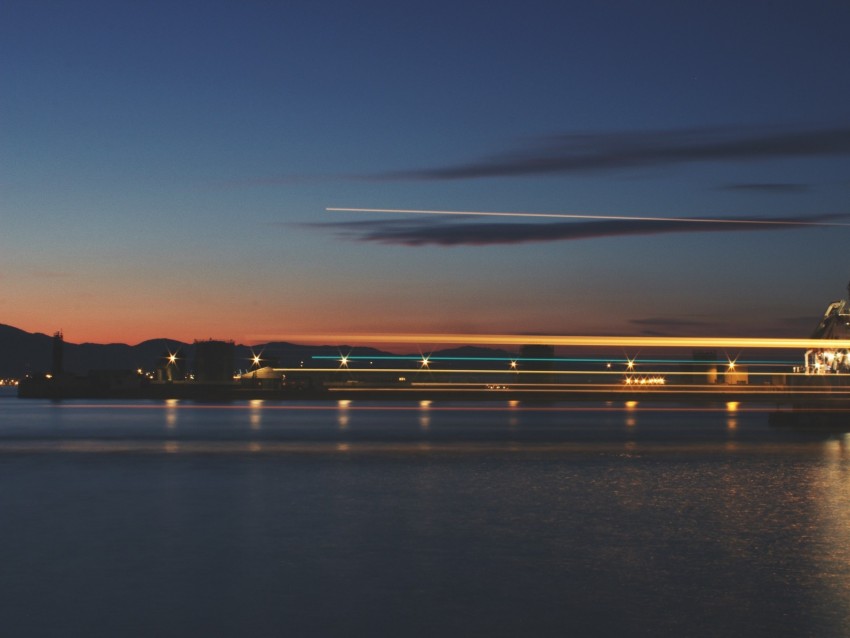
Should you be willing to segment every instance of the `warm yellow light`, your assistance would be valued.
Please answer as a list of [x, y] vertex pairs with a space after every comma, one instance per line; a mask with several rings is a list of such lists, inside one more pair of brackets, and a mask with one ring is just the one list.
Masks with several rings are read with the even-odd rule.
[[[583, 347], [587, 346], [641, 348], [664, 347], [695, 348], [818, 349], [823, 347], [823, 340], [815, 339], [781, 338], [705, 337], [588, 336], [535, 335], [477, 334], [407, 334], [373, 333], [349, 334], [338, 334], [260, 335], [256, 338], [292, 339], [327, 342], [333, 340], [361, 343], [427, 343], [473, 345], [542, 345]], [[841, 349], [850, 349], [850, 339], [831, 340], [831, 345]]]
[[422, 367], [426, 368], [429, 367], [429, 361], [428, 357], [423, 357], [421, 363], [421, 367]]
[[168, 359], [170, 364], [175, 364], [177, 359], [177, 358], [176, 354], [169, 354], [169, 355]]
[[510, 366], [512, 369], [516, 369], [517, 367], [517, 363], [516, 361], [512, 361], [510, 362]]
[[347, 367], [348, 365], [348, 357], [346, 356], [341, 356], [340, 360], [340, 366], [343, 367]]

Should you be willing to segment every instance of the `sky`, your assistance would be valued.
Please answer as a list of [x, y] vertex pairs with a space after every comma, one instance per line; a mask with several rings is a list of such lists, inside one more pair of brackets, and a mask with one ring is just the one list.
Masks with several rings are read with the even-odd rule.
[[[138, 342], [148, 339], [297, 340], [297, 334], [383, 332], [808, 337], [829, 302], [844, 297], [850, 274], [850, 47], [850, 4], [843, 2], [298, 2], [150, 2], [6, 0], [0, 12], [0, 322], [33, 332], [63, 331], [68, 342]], [[546, 216], [484, 216], [348, 211], [330, 209], [527, 213]]]

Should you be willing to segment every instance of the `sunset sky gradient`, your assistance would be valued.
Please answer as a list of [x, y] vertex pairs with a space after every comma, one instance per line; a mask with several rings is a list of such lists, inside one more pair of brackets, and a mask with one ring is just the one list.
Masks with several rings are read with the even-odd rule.
[[[808, 337], [829, 301], [844, 296], [850, 270], [850, 66], [850, 3], [741, 2], [148, 2], [7, 0], [0, 10], [0, 323], [47, 333], [61, 328], [69, 342], [136, 342], [152, 338], [253, 340], [256, 335], [383, 333], [500, 333]], [[820, 226], [686, 224], [647, 220], [453, 216], [331, 211], [327, 208], [547, 213], [595, 216], [827, 222]]]

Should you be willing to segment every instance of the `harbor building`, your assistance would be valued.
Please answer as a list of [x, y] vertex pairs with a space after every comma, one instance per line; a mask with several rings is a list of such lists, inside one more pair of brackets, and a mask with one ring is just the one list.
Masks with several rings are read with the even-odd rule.
[[195, 381], [199, 383], [212, 384], [232, 384], [235, 367], [235, 345], [233, 341], [206, 340], [208, 341], [194, 341], [195, 360], [194, 361]]

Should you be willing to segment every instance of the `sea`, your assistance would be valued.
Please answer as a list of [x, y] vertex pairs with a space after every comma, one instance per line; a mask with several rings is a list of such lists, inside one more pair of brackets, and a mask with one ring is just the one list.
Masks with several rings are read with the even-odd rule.
[[597, 403], [278, 401], [239, 402], [24, 400], [5, 389], [0, 397], [0, 637], [355, 636], [846, 636], [850, 630], [850, 436], [840, 430], [809, 432], [771, 426], [767, 419], [774, 406], [720, 403], [710, 406]]

